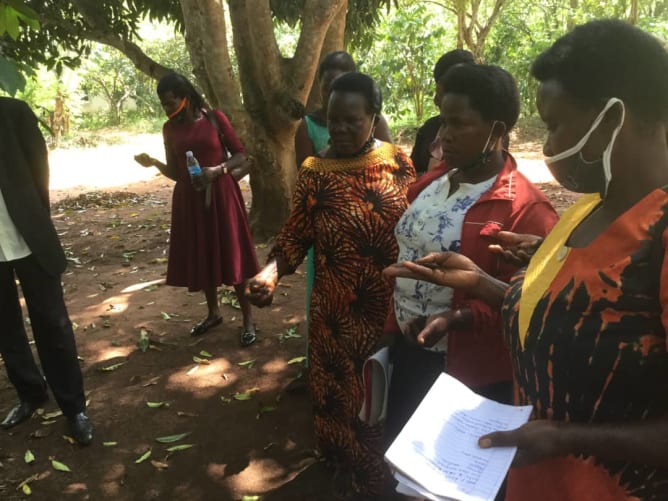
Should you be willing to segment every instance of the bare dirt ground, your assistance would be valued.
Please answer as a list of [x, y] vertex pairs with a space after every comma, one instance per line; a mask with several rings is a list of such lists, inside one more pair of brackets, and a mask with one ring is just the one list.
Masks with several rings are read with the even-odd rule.
[[[33, 499], [148, 500], [330, 500], [330, 478], [314, 457], [310, 405], [307, 394], [285, 394], [284, 387], [299, 373], [305, 349], [304, 314], [304, 277], [300, 272], [283, 280], [272, 307], [254, 312], [260, 340], [246, 350], [239, 347], [240, 315], [229, 292], [222, 292], [224, 324], [201, 338], [190, 338], [188, 329], [206, 313], [202, 295], [164, 286], [172, 183], [149, 169], [142, 169], [131, 158], [142, 150], [160, 158], [163, 146], [159, 135], [142, 135], [124, 139], [122, 144], [86, 149], [55, 150], [51, 155], [52, 216], [71, 265], [62, 280], [75, 331], [89, 402], [89, 414], [96, 427], [95, 444], [85, 449], [69, 444], [65, 423], [53, 401], [44, 406], [43, 412], [10, 432], [0, 433], [0, 499], [24, 499], [30, 490]], [[540, 159], [540, 149], [529, 145], [518, 148], [521, 169], [542, 186], [560, 210], [572, 202], [573, 195], [553, 184]], [[0, 376], [0, 416], [15, 403], [15, 392], [3, 372]], [[69, 473], [55, 470], [52, 459], [68, 466]], [[266, 246], [257, 245], [260, 262], [266, 254]], [[246, 184], [243, 193], [251, 197]]]

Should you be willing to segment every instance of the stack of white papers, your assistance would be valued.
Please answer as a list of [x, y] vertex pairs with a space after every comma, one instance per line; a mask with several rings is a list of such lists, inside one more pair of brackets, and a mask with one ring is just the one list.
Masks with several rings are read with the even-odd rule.
[[480, 437], [491, 432], [515, 429], [528, 421], [532, 410], [531, 406], [520, 407], [501, 404], [478, 395], [444, 372], [439, 377], [385, 455], [386, 461], [390, 464], [399, 483], [397, 491], [403, 494], [436, 501], [450, 500], [469, 501], [493, 501], [506, 475], [517, 448], [500, 448], [480, 449], [477, 444]]

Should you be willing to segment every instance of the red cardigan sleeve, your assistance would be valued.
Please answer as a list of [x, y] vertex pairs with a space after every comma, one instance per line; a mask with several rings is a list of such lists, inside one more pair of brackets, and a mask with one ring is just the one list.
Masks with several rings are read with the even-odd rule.
[[[522, 205], [515, 214], [512, 221], [506, 230], [520, 234], [527, 234], [545, 237], [551, 230], [558, 220], [558, 216], [555, 210], [547, 200], [539, 200], [535, 202]], [[471, 332], [475, 333], [484, 332], [490, 329], [498, 328], [500, 324], [500, 311], [496, 308], [492, 308], [482, 301], [475, 299], [466, 299], [452, 304], [458, 308], [468, 307], [471, 311], [473, 324]], [[519, 269], [515, 266], [500, 260], [499, 273], [494, 277], [505, 282], [509, 282], [511, 278]]]

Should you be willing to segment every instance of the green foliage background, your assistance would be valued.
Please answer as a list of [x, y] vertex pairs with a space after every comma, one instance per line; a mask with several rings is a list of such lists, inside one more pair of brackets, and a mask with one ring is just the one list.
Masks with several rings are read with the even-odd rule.
[[[444, 53], [456, 47], [457, 33], [456, 18], [452, 11], [453, 0], [400, 0], [396, 1], [356, 0], [362, 6], [368, 4], [373, 18], [367, 19], [358, 12], [348, 20], [348, 50], [352, 52], [361, 70], [376, 78], [384, 94], [384, 113], [397, 133], [401, 129], [413, 130], [437, 111], [432, 101], [433, 91], [432, 71], [434, 62]], [[43, 66], [29, 79], [20, 96], [38, 110], [52, 110], [55, 97], [59, 93], [65, 97], [74, 130], [113, 126], [132, 127], [142, 130], [158, 130], [163, 120], [163, 114], [155, 93], [155, 82], [139, 71], [118, 51], [105, 45], [89, 44], [82, 53], [81, 64], [74, 70], [69, 69], [75, 54], [63, 49], [57, 61]], [[523, 118], [535, 117], [535, 98], [536, 84], [529, 76], [530, 65], [537, 55], [575, 24], [602, 17], [628, 18], [630, 0], [569, 0], [543, 0], [537, 1], [507, 0], [502, 12], [492, 29], [482, 53], [484, 62], [502, 66], [515, 76], [520, 89]], [[128, 27], [148, 55], [162, 64], [190, 76], [190, 62], [178, 19], [171, 24], [157, 24], [171, 18], [178, 2], [170, 0], [157, 9], [148, 2], [133, 1], [127, 4], [144, 12], [153, 12], [144, 21]], [[277, 3], [275, 29], [278, 42], [284, 57], [291, 57], [299, 35], [299, 1]], [[664, 40], [668, 40], [668, 0], [639, 0], [638, 25]], [[19, 13], [0, 26], [9, 36], [16, 37], [20, 26], [39, 42], [40, 31], [33, 21], [23, 19]], [[96, 96], [106, 98], [106, 108], [89, 111], [86, 105]], [[130, 97], [117, 111], [113, 108], [126, 93]], [[364, 29], [368, 22], [376, 20], [375, 29]], [[103, 8], [100, 15], [107, 15]]]

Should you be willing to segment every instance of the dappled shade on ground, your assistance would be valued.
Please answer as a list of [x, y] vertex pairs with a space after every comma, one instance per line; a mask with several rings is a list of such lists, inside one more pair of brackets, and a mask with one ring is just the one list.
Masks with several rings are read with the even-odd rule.
[[[199, 339], [188, 336], [190, 326], [206, 314], [203, 295], [164, 286], [172, 182], [152, 175], [150, 179], [126, 186], [121, 175], [116, 186], [102, 190], [84, 186], [52, 193], [54, 221], [71, 265], [62, 278], [77, 340], [96, 436], [93, 446], [82, 449], [67, 442], [64, 418], [51, 415], [58, 409], [52, 399], [44, 408], [44, 413], [9, 432], [0, 432], [0, 499], [25, 499], [21, 484], [26, 479], [35, 499], [107, 499], [240, 500], [245, 496], [257, 496], [266, 501], [331, 499], [331, 477], [314, 456], [311, 406], [306, 395], [287, 395], [282, 390], [299, 372], [305, 349], [304, 314], [304, 277], [300, 272], [283, 280], [272, 307], [254, 311], [259, 337], [258, 343], [244, 350], [238, 346], [241, 318], [230, 293], [223, 293], [225, 323]], [[551, 183], [541, 185], [560, 212], [574, 200], [574, 195]], [[0, 374], [0, 413], [3, 417], [17, 398], [3, 370]], [[122, 148], [123, 156], [110, 156], [96, 168], [113, 168], [114, 162], [132, 162], [129, 150]], [[189, 433], [173, 443], [158, 443], [156, 438]], [[72, 472], [55, 471], [50, 457], [66, 465]], [[169, 452], [168, 448], [193, 443], [191, 448]], [[24, 462], [27, 449], [36, 457], [33, 463]], [[259, 261], [264, 261], [266, 246], [258, 247]], [[55, 176], [65, 168], [56, 164]], [[137, 463], [150, 450], [150, 457]]]

